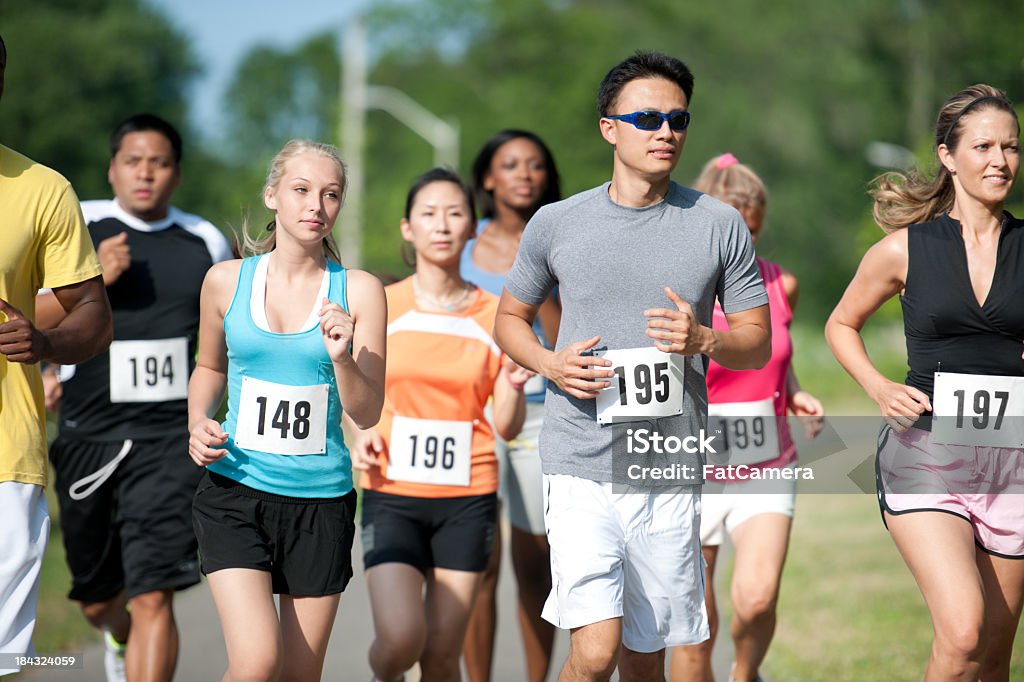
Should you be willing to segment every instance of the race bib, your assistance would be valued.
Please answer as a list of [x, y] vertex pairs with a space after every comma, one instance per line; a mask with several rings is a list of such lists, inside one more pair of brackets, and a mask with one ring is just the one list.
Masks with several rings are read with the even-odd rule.
[[781, 454], [777, 420], [772, 397], [758, 401], [708, 404], [709, 422], [708, 428], [710, 432], [721, 430], [723, 447], [717, 454], [711, 456], [715, 463], [735, 465], [761, 463], [775, 459]]
[[185, 337], [168, 339], [113, 341], [109, 348], [109, 358], [110, 398], [112, 403], [160, 402], [187, 398], [187, 389], [189, 377], [188, 359], [188, 343]]
[[239, 401], [238, 416], [234, 441], [240, 448], [280, 455], [321, 455], [326, 453], [326, 441], [329, 386], [325, 384], [306, 386], [292, 386], [243, 377]]
[[596, 401], [596, 413], [598, 422], [602, 424], [647, 420], [682, 414], [683, 408], [683, 384], [685, 360], [681, 355], [661, 351], [654, 347], [632, 349], [610, 350], [597, 354], [613, 362], [611, 369], [614, 373], [609, 386], [598, 394]]
[[1024, 447], [1024, 377], [980, 375], [936, 372], [934, 376], [932, 441], [939, 444], [1019, 448]]
[[393, 418], [388, 455], [387, 477], [392, 480], [438, 485], [469, 486], [470, 478], [473, 422], [465, 421], [419, 419], [397, 416]]

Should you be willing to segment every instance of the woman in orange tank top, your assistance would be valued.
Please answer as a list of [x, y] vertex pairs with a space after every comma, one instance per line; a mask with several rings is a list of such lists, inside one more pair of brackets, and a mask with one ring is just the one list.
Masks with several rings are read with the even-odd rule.
[[[458, 680], [461, 648], [477, 588], [493, 545], [496, 520], [498, 478], [494, 430], [505, 439], [516, 437], [525, 417], [523, 386], [531, 374], [505, 358], [491, 337], [498, 298], [463, 280], [460, 274], [460, 255], [476, 228], [471, 194], [459, 177], [449, 170], [433, 169], [415, 181], [407, 199], [401, 234], [415, 253], [415, 274], [386, 288], [388, 303], [388, 363], [385, 380], [385, 407], [375, 428], [360, 433], [352, 453], [355, 467], [364, 469], [362, 531], [365, 569], [374, 617], [375, 637], [369, 652], [370, 665], [379, 681], [397, 680], [418, 661], [423, 680]], [[493, 431], [484, 409], [493, 397]]]

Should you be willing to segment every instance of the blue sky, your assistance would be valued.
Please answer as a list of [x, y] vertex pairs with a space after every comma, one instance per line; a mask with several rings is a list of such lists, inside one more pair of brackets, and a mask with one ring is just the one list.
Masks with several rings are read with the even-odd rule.
[[203, 75], [196, 80], [192, 94], [194, 101], [191, 112], [193, 121], [205, 135], [216, 137], [223, 94], [240, 59], [255, 45], [266, 44], [287, 47], [300, 43], [308, 36], [334, 26], [340, 32], [344, 22], [369, 4], [368, 0], [146, 0], [164, 12], [192, 41], [193, 51], [203, 68]]

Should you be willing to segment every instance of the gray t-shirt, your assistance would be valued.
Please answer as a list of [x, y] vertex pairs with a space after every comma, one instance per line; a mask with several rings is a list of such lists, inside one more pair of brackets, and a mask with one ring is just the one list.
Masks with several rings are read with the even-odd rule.
[[[638, 209], [621, 206], [610, 200], [608, 183], [541, 208], [527, 225], [505, 289], [524, 304], [539, 305], [557, 285], [563, 313], [555, 350], [597, 335], [602, 338], [594, 350], [652, 347], [655, 341], [646, 335], [645, 309], [675, 306], [662, 290], [667, 285], [692, 306], [700, 324], [711, 327], [714, 301], [718, 297], [725, 313], [739, 312], [769, 303], [756, 262], [748, 229], [737, 210], [704, 194], [672, 182], [664, 202]], [[612, 426], [597, 423], [595, 401], [572, 398], [549, 381], [540, 446], [543, 473], [571, 475], [600, 482], [612, 482]], [[686, 356], [682, 414], [657, 420], [658, 431], [680, 437], [697, 434], [707, 423], [706, 356]]]

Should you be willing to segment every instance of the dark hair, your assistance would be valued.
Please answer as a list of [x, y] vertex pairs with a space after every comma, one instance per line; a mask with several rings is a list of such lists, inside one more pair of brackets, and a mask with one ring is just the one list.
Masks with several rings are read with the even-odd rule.
[[693, 92], [694, 80], [692, 72], [682, 61], [663, 53], [638, 51], [636, 54], [624, 60], [612, 68], [604, 78], [598, 91], [597, 104], [598, 114], [603, 117], [610, 113], [613, 106], [623, 87], [630, 81], [645, 78], [661, 78], [676, 84], [684, 93], [689, 104]]
[[119, 123], [112, 134], [109, 142], [111, 157], [115, 157], [121, 147], [124, 136], [130, 133], [152, 131], [157, 132], [165, 136], [171, 144], [176, 165], [180, 164], [182, 156], [182, 139], [177, 130], [167, 121], [155, 115], [147, 113], [141, 113], [132, 116]]
[[495, 209], [492, 191], [484, 189], [484, 182], [498, 149], [508, 142], [518, 139], [525, 139], [533, 143], [541, 151], [547, 179], [545, 188], [535, 208], [557, 201], [561, 199], [559, 175], [552, 153], [540, 137], [531, 132], [517, 129], [506, 129], [495, 134], [486, 141], [475, 158], [472, 168], [472, 179], [473, 191], [480, 214], [483, 218], [494, 218]]
[[[412, 208], [419, 192], [427, 186], [436, 182], [447, 182], [456, 185], [462, 193], [468, 205], [470, 218], [475, 224], [475, 205], [472, 192], [459, 175], [451, 169], [440, 167], [435, 167], [423, 173], [414, 180], [407, 194], [404, 216], [407, 221], [410, 217]], [[401, 253], [404, 263], [410, 267], [415, 267], [415, 253], [409, 242], [402, 241]]]
[[0, 53], [2, 53], [5, 63], [7, 56], [7, 51], [5, 43], [1, 35], [0, 37]]
[[[874, 202], [873, 213], [876, 223], [888, 232], [931, 220], [951, 209], [956, 196], [950, 170], [940, 163], [936, 176], [930, 180], [915, 169], [909, 173], [887, 172], [875, 178], [871, 192]], [[944, 144], [951, 153], [957, 148], [962, 132], [961, 121], [966, 115], [988, 109], [995, 109], [1007, 112], [1017, 121], [1018, 134], [1020, 126], [1012, 103], [1003, 91], [987, 84], [976, 84], [960, 91], [947, 100], [938, 114], [935, 130], [935, 149]]]
[[469, 188], [459, 175], [451, 169], [440, 167], [435, 167], [423, 173], [414, 180], [407, 194], [404, 217], [410, 219], [411, 210], [417, 195], [426, 186], [436, 182], [449, 182], [456, 185], [463, 194], [469, 207], [471, 216], [475, 216], [475, 205], [472, 193]]

